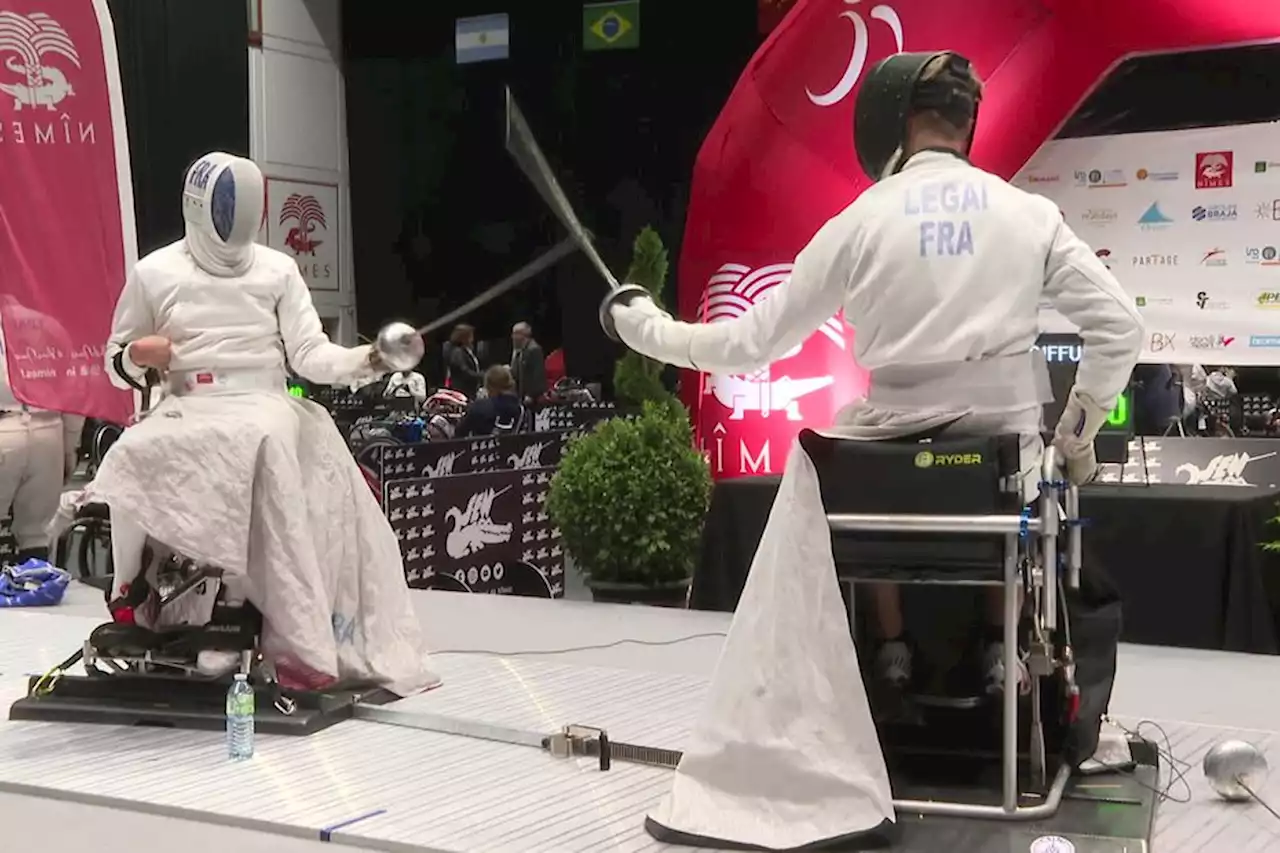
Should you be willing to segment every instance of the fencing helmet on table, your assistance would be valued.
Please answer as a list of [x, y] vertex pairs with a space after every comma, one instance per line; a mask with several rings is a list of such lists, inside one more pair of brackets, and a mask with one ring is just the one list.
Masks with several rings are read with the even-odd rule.
[[916, 114], [932, 112], [959, 130], [969, 126], [969, 143], [972, 142], [981, 94], [981, 84], [974, 74], [969, 60], [953, 52], [934, 52], [900, 53], [882, 60], [874, 66], [861, 86], [855, 102], [854, 119], [855, 149], [861, 166], [872, 181], [878, 181], [900, 170], [905, 163], [904, 150], [907, 140], [909, 119]]
[[225, 277], [243, 275], [253, 263], [254, 243], [263, 220], [265, 201], [264, 177], [258, 167], [250, 160], [221, 152], [213, 152], [200, 157], [187, 171], [184, 182], [182, 207], [185, 224], [185, 243], [196, 263], [209, 274]]

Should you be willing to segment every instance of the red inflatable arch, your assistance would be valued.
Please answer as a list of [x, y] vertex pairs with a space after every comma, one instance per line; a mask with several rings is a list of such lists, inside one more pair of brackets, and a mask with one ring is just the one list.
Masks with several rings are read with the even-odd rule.
[[[1009, 178], [1063, 125], [1090, 92], [1122, 61], [1142, 53], [1169, 53], [1280, 40], [1280, 4], [1242, 0], [800, 0], [748, 64], [698, 154], [679, 270], [681, 316], [711, 320], [735, 315], [785, 280], [790, 262], [817, 229], [869, 184], [855, 162], [852, 144], [853, 103], [862, 75], [876, 61], [896, 51], [955, 50], [969, 57], [987, 83], [973, 155], [976, 165]], [[836, 321], [819, 330], [806, 344], [759, 374], [739, 377], [686, 377], [684, 388], [717, 477], [779, 472], [791, 440], [802, 425], [829, 425], [837, 410], [863, 390], [866, 379], [852, 363], [852, 332]]]

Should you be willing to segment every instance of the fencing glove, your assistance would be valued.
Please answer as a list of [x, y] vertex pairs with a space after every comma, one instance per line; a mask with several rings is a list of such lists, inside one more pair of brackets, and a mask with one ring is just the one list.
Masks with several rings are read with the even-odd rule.
[[631, 299], [629, 304], [615, 304], [609, 309], [618, 337], [631, 349], [654, 360], [684, 368], [692, 368], [689, 356], [693, 327], [689, 324], [675, 321], [669, 314], [661, 310], [649, 297]]
[[1089, 396], [1073, 389], [1070, 395], [1062, 415], [1056, 427], [1053, 443], [1062, 459], [1068, 480], [1077, 487], [1092, 481], [1099, 472], [1094, 447], [1094, 439], [1109, 415], [1109, 411], [1100, 406]]

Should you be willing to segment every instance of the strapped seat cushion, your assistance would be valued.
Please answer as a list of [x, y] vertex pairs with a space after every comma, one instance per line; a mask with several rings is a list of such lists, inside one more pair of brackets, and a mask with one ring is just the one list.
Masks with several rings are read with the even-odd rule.
[[[806, 429], [799, 440], [817, 470], [825, 510], [828, 514], [957, 515], [1018, 514], [1023, 506], [1018, 481], [1021, 439], [1018, 435], [866, 441], [827, 437]], [[999, 534], [856, 532], [840, 532], [833, 540], [837, 568], [842, 577], [904, 581], [992, 582], [1002, 577], [1005, 539]]]

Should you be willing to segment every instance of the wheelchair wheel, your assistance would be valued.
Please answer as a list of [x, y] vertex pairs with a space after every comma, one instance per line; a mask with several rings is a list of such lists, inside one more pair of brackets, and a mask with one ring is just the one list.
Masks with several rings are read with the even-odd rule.
[[96, 474], [106, 453], [123, 432], [122, 428], [114, 424], [104, 423], [98, 426], [93, 435], [88, 458], [87, 475], [91, 480]]

